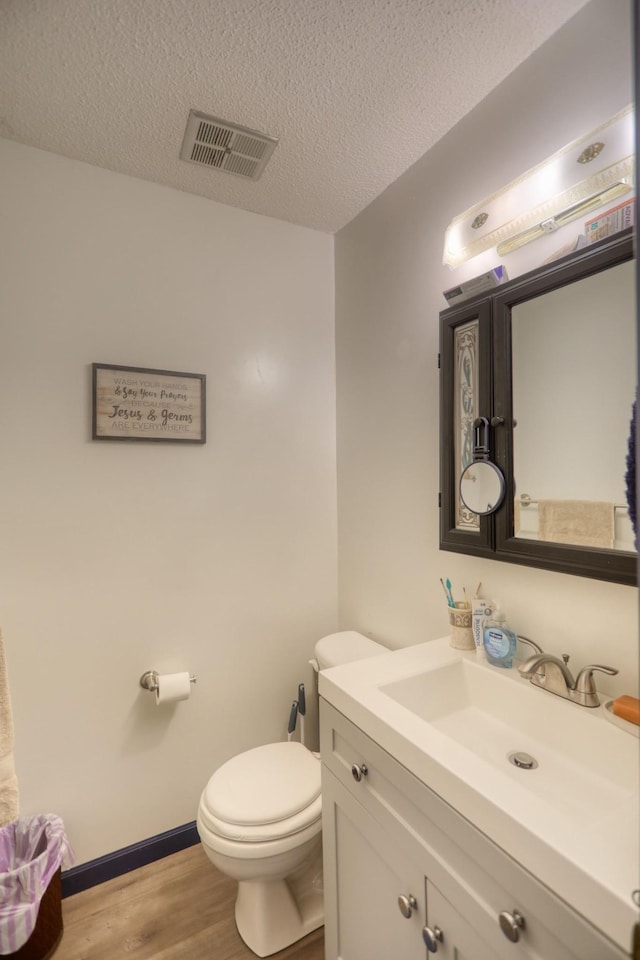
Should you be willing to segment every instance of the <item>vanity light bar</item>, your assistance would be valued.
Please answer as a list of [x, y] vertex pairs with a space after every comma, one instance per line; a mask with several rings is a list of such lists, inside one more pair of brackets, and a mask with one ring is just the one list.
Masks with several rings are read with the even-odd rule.
[[627, 193], [632, 189], [632, 185], [626, 179], [617, 182], [605, 190], [591, 195], [583, 200], [566, 208], [553, 216], [499, 244], [496, 252], [501, 256], [511, 252], [542, 236], [546, 233], [554, 232], [561, 227], [586, 214]]
[[635, 174], [635, 110], [632, 104], [586, 135], [573, 141], [490, 196], [453, 218], [445, 232], [443, 256], [443, 263], [454, 268], [495, 246], [499, 257], [596, 208], [631, 188]]

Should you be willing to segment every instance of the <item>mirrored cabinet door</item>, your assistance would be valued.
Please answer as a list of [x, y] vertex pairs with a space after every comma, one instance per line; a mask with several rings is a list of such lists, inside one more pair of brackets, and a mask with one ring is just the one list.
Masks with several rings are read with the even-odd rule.
[[627, 454], [632, 406], [636, 385], [635, 325], [635, 261], [629, 260], [546, 294], [518, 304], [511, 309], [511, 327], [514, 484], [514, 537], [633, 552], [634, 538], [625, 492], [624, 462]]

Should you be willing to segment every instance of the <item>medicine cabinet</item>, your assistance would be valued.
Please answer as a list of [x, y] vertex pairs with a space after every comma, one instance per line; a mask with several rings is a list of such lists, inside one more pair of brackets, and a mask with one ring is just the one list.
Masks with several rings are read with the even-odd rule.
[[[629, 514], [628, 467], [630, 424], [636, 389], [636, 330], [635, 267], [631, 228], [548, 264], [445, 311], [440, 316], [440, 509], [440, 549], [628, 584], [636, 583], [637, 552]], [[482, 512], [468, 509], [469, 497], [460, 493], [463, 472], [467, 492], [474, 473], [471, 463], [490, 463], [504, 479], [504, 495]]]

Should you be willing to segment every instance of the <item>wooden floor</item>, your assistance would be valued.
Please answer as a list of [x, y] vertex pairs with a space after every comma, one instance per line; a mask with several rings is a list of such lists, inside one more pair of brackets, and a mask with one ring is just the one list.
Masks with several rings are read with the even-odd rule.
[[[175, 854], [63, 900], [64, 933], [60, 944], [54, 955], [54, 960], [116, 960], [127, 957], [131, 960], [255, 960], [255, 956], [246, 946], [237, 932], [234, 920], [235, 883], [217, 872], [198, 844]], [[324, 960], [324, 936], [321, 928], [292, 946], [274, 955], [275, 960]]]

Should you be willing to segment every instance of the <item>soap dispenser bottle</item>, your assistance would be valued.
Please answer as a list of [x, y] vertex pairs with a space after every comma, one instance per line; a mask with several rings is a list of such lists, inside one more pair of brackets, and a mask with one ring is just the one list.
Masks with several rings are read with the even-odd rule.
[[490, 664], [504, 668], [511, 668], [517, 645], [516, 636], [506, 625], [506, 618], [498, 603], [495, 613], [484, 629], [483, 641], [487, 659]]

